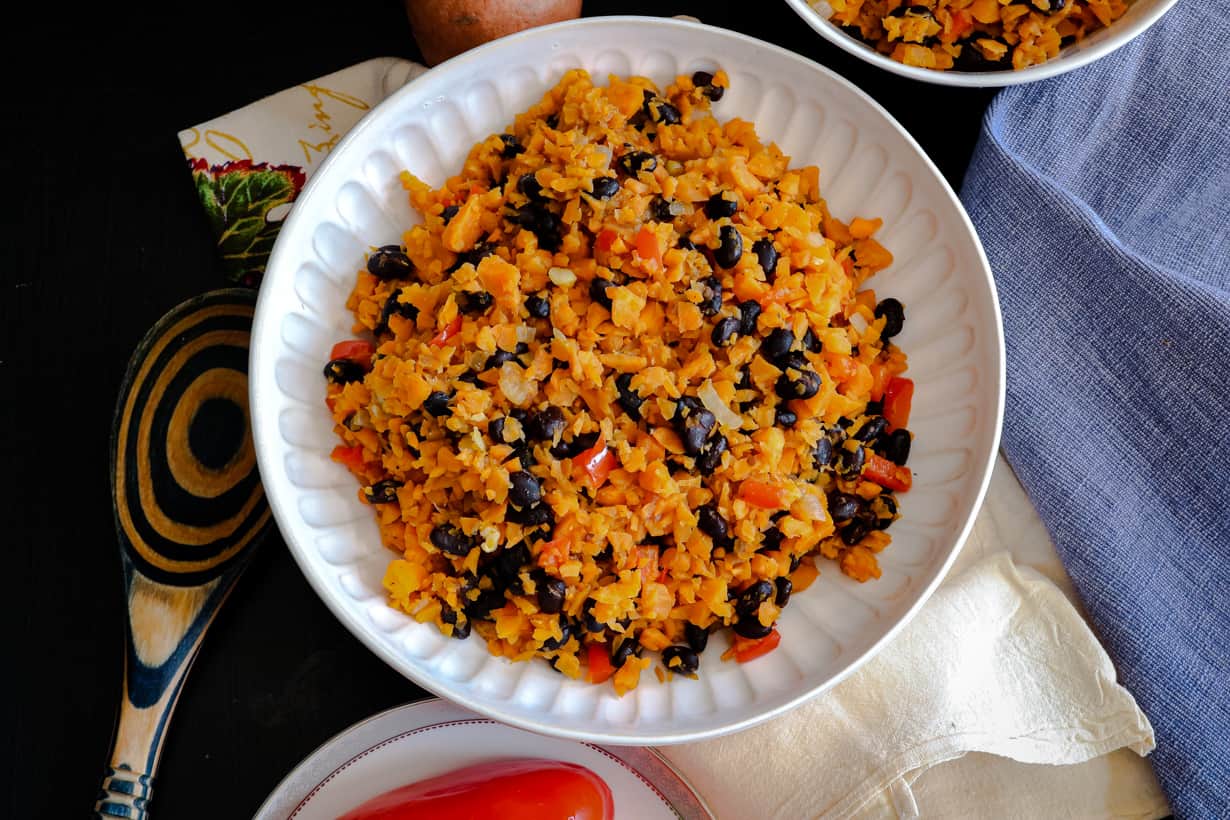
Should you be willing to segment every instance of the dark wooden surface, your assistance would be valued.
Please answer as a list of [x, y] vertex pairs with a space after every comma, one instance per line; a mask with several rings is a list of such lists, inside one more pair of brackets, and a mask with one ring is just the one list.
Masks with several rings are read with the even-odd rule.
[[[400, 3], [357, 0], [341, 4], [223, 2], [209, 4], [107, 5], [87, 14], [63, 4], [33, 4], [33, 21], [10, 21], [0, 43], [6, 60], [6, 113], [0, 157], [5, 185], [0, 253], [0, 439], [6, 472], [2, 522], [6, 570], [6, 749], [20, 772], [0, 802], [0, 814], [18, 818], [79, 816], [90, 808], [105, 761], [120, 691], [122, 619], [121, 577], [108, 488], [108, 438], [116, 395], [129, 355], [150, 324], [183, 298], [225, 284], [175, 136], [179, 129], [372, 56], [418, 56]], [[154, 793], [154, 816], [179, 819], [249, 816], [282, 777], [321, 742], [365, 716], [424, 695], [344, 630], [311, 591], [277, 535], [264, 544], [207, 638], [172, 723]], [[960, 184], [990, 92], [950, 89], [903, 80], [857, 61], [818, 38], [781, 0], [733, 3], [585, 1], [585, 13], [688, 14], [783, 45], [834, 69], [874, 96], [912, 133], [955, 187]]]

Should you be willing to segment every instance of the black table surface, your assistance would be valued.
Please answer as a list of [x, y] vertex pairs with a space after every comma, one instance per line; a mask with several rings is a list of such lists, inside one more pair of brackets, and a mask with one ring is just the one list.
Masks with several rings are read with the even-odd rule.
[[[402, 6], [392, 0], [355, 0], [339, 4], [218, 2], [210, 4], [99, 4], [89, 13], [67, 4], [34, 4], [33, 21], [6, 26], [6, 144], [0, 154], [6, 184], [0, 315], [3, 455], [8, 469], [0, 541], [12, 558], [4, 600], [9, 647], [5, 665], [10, 681], [7, 752], [16, 763], [5, 800], [7, 817], [78, 817], [92, 806], [107, 755], [120, 691], [123, 601], [108, 482], [109, 434], [117, 391], [130, 353], [147, 328], [170, 307], [193, 295], [225, 284], [176, 136], [177, 131], [267, 95], [378, 55], [419, 58]], [[277, 535], [262, 546], [205, 640], [171, 725], [154, 791], [153, 813], [168, 818], [249, 817], [292, 766], [331, 736], [367, 716], [426, 694], [381, 661], [340, 625], [313, 593]], [[948, 88], [901, 79], [849, 56], [814, 34], [782, 0], [737, 3], [584, 1], [584, 14], [687, 14], [779, 44], [835, 70], [869, 93], [909, 130], [953, 186], [959, 189], [991, 91]]]

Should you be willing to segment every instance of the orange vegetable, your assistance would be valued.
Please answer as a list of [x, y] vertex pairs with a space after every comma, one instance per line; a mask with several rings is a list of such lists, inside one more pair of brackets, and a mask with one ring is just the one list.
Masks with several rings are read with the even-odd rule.
[[588, 672], [587, 677], [590, 683], [597, 684], [605, 682], [614, 674], [615, 669], [611, 663], [606, 644], [592, 643], [587, 646], [587, 662]]
[[366, 368], [370, 368], [372, 356], [374, 352], [374, 346], [371, 341], [361, 340], [346, 340], [333, 345], [330, 355], [330, 360], [344, 359], [353, 361]]
[[342, 445], [338, 445], [331, 451], [331, 458], [345, 466], [353, 472], [361, 471], [364, 465], [363, 448], [361, 445], [357, 445], [349, 447]]
[[635, 249], [642, 259], [653, 262], [660, 267], [662, 263], [662, 252], [656, 235], [647, 226], [641, 228], [635, 236]]
[[445, 343], [459, 332], [462, 324], [461, 316], [457, 316], [435, 335], [429, 342], [430, 345], [437, 347], [443, 346]]
[[870, 364], [870, 369], [873, 381], [870, 391], [870, 399], [873, 401], [882, 401], [887, 383], [893, 378], [889, 367], [883, 363], [878, 361]]
[[569, 542], [563, 537], [557, 536], [554, 540], [541, 544], [536, 562], [542, 569], [556, 570], [570, 558], [571, 551]]
[[892, 377], [885, 388], [883, 399], [883, 414], [891, 429], [908, 426], [914, 388], [914, 383], [911, 379], [899, 377]]
[[912, 485], [912, 474], [907, 467], [898, 465], [883, 457], [875, 454], [868, 454], [863, 477], [887, 489], [902, 492], [908, 491]]
[[776, 628], [763, 638], [752, 640], [738, 638], [735, 650], [735, 659], [740, 663], [745, 663], [760, 657], [774, 650], [780, 643], [781, 637], [779, 632]]
[[594, 446], [573, 458], [574, 464], [583, 470], [589, 478], [594, 489], [601, 487], [611, 471], [617, 464], [617, 456], [607, 448], [604, 440], [600, 439]]
[[650, 582], [657, 580], [660, 574], [659, 559], [659, 548], [654, 545], [644, 545], [636, 548], [638, 558], [637, 562], [642, 580], [642, 586]]
[[828, 371], [839, 384], [844, 384], [856, 375], [858, 369], [855, 361], [851, 356], [826, 351], [823, 356]]
[[748, 478], [740, 486], [737, 497], [754, 506], [769, 509], [779, 509], [786, 506], [787, 496], [785, 488], [770, 483]]
[[963, 37], [973, 29], [974, 20], [971, 14], [962, 8], [951, 12], [952, 22], [950, 32], [954, 40]]

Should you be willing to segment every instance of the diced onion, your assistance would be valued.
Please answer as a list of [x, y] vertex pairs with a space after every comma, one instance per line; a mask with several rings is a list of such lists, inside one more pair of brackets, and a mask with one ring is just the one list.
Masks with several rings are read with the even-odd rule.
[[869, 324], [866, 318], [860, 312], [854, 312], [849, 318], [849, 323], [861, 337], [868, 330]]
[[532, 341], [536, 338], [537, 332], [535, 328], [525, 325], [520, 325], [516, 327], [516, 338], [518, 342], [528, 343]]
[[576, 275], [571, 269], [559, 267], [553, 267], [548, 270], [548, 275], [551, 281], [558, 286], [563, 287], [571, 287], [576, 281]]
[[732, 411], [720, 398], [710, 379], [706, 381], [698, 391], [697, 395], [703, 404], [714, 416], [718, 423], [730, 429], [735, 430], [739, 429], [743, 423], [741, 417]]
[[816, 231], [807, 233], [807, 243], [812, 247], [816, 247], [816, 248], [824, 246], [825, 242], [823, 234]]
[[538, 387], [537, 382], [524, 376], [523, 368], [512, 362], [505, 362], [500, 370], [499, 386], [505, 397], [514, 405], [521, 406], [527, 403], [537, 393]]

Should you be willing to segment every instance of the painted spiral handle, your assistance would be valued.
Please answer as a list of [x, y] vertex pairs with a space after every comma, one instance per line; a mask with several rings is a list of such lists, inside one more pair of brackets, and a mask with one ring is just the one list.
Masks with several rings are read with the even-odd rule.
[[132, 356], [120, 393], [113, 432], [113, 500], [127, 599], [127, 620], [123, 694], [111, 758], [95, 808], [95, 817], [146, 818], [153, 780], [169, 720], [201, 640], [255, 547], [272, 527], [272, 517], [258, 476], [248, 420], [247, 361], [255, 292], [229, 288], [196, 297], [174, 308], [149, 331]]

